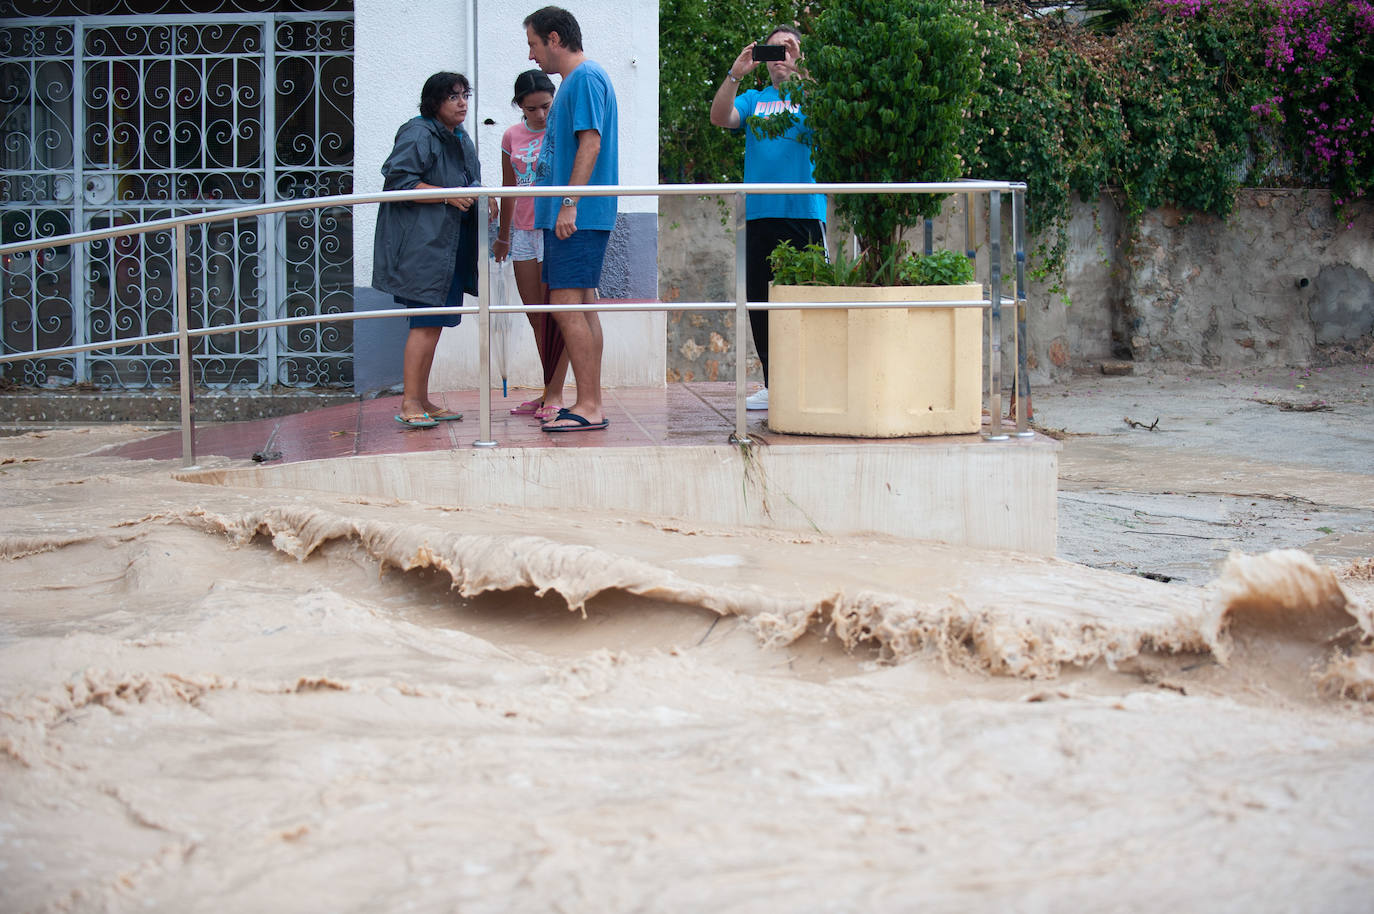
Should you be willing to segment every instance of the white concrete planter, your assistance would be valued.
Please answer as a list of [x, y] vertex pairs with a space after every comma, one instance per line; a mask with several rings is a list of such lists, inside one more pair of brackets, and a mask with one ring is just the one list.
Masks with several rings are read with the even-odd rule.
[[[979, 308], [771, 310], [769, 336], [770, 363], [768, 427], [775, 432], [795, 434], [884, 438], [978, 433], [981, 425], [982, 389], [982, 313]], [[946, 286], [860, 287], [770, 286], [771, 302], [878, 302], [968, 300], [983, 297], [980, 284]]]

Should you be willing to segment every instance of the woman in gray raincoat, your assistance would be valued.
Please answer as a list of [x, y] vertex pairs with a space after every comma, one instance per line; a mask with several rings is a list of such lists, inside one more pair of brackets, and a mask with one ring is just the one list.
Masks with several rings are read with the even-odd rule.
[[[413, 309], [461, 305], [463, 293], [477, 293], [476, 249], [478, 228], [473, 196], [456, 196], [434, 201], [383, 203], [379, 208], [374, 245], [373, 288], [392, 294], [396, 302]], [[475, 146], [461, 126], [466, 117], [471, 90], [467, 78], [455, 72], [438, 72], [427, 79], [422, 90], [418, 116], [400, 125], [392, 151], [382, 167], [385, 190], [398, 190], [479, 186], [480, 168]], [[462, 419], [462, 415], [432, 402], [427, 386], [441, 329], [459, 324], [461, 315], [433, 316], [416, 309], [411, 315], [403, 360], [404, 402], [395, 420], [409, 427], [432, 428], [440, 420]]]

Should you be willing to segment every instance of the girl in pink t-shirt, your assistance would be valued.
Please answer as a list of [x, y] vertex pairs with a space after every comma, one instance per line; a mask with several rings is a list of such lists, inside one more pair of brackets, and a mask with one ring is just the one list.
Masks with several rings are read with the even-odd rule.
[[[526, 186], [534, 183], [536, 162], [543, 144], [547, 117], [552, 104], [555, 87], [547, 75], [537, 69], [523, 72], [516, 78], [513, 103], [523, 111], [523, 121], [508, 128], [502, 138], [503, 186]], [[502, 198], [497, 238], [493, 246], [493, 253], [498, 263], [510, 255], [519, 292], [525, 305], [548, 303], [548, 292], [541, 280], [541, 263], [543, 259], [543, 233], [534, 228], [534, 198]], [[528, 317], [533, 330], [543, 369], [545, 388], [541, 397], [511, 409], [511, 414], [530, 414], [541, 420], [554, 417], [562, 406], [568, 359], [563, 337], [552, 314], [529, 312]]]

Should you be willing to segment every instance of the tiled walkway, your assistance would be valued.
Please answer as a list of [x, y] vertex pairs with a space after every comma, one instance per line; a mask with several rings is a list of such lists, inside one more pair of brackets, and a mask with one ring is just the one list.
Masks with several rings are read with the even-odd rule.
[[[235, 459], [283, 462], [366, 455], [395, 454], [470, 448], [479, 437], [478, 393], [473, 389], [434, 396], [439, 405], [465, 414], [462, 421], [445, 421], [432, 429], [409, 429], [393, 420], [400, 407], [400, 396], [366, 400], [282, 417], [198, 427], [195, 442], [196, 456], [220, 456]], [[727, 382], [686, 382], [653, 389], [607, 389], [604, 402], [610, 427], [601, 431], [546, 434], [532, 416], [510, 416], [509, 410], [535, 394], [531, 390], [515, 390], [506, 399], [492, 393], [492, 436], [500, 447], [541, 448], [585, 448], [710, 445], [727, 443], [734, 429], [735, 386]], [[181, 431], [174, 431], [116, 448], [111, 453], [133, 459], [175, 459], [182, 455]], [[835, 439], [773, 434], [766, 429], [766, 411], [748, 413], [748, 435], [770, 445], [834, 444]], [[979, 439], [973, 435], [896, 439], [913, 447]]]
[[[407, 429], [393, 420], [400, 407], [400, 396], [361, 401], [283, 417], [198, 427], [195, 442], [196, 457], [213, 455], [237, 459], [260, 459], [286, 462], [326, 458], [471, 448], [479, 436], [477, 391], [457, 391], [435, 396], [439, 405], [465, 414], [462, 421], [446, 421], [431, 429]], [[501, 447], [542, 448], [580, 448], [727, 444], [734, 429], [734, 385], [720, 382], [673, 383], [664, 388], [607, 390], [605, 406], [610, 425], [606, 430], [552, 434], [543, 432], [533, 416], [511, 416], [508, 411], [535, 393], [521, 389], [502, 399], [497, 391], [492, 398], [492, 436]], [[176, 459], [182, 452], [181, 432], [175, 431], [120, 447], [112, 453], [133, 459]], [[749, 412], [748, 433], [772, 444], [797, 444], [828, 440], [770, 434], [765, 427], [766, 412]]]

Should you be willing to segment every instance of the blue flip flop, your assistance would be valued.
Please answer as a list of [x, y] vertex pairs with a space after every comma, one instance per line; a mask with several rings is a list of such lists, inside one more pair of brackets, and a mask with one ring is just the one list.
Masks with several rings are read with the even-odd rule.
[[[541, 431], [552, 433], [589, 431], [606, 429], [610, 423], [604, 419], [599, 422], [593, 422], [580, 415], [563, 408], [548, 422], [541, 425]], [[550, 424], [564, 419], [575, 421], [575, 425], [554, 426]]]
[[426, 413], [415, 416], [408, 416], [397, 414], [394, 417], [395, 421], [409, 428], [432, 428], [437, 426], [438, 422], [433, 419]]
[[437, 421], [461, 421], [463, 418], [463, 414], [459, 412], [454, 412], [441, 407], [439, 411], [430, 412], [425, 414], [430, 418]]

